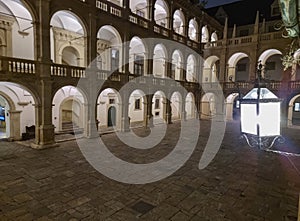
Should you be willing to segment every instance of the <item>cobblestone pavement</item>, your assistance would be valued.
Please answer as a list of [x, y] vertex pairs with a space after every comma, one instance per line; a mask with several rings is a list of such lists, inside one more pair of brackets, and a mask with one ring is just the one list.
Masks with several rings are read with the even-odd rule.
[[[114, 181], [100, 174], [89, 165], [83, 156], [75, 141], [61, 142], [59, 147], [45, 150], [34, 150], [16, 143], [0, 141], [0, 220], [37, 220], [41, 221], [54, 220], [106, 220], [115, 221], [124, 220], [128, 221], [135, 220], [165, 220], [180, 221], [189, 220], [193, 221], [210, 220], [216, 221], [221, 220], [242, 220], [297, 221], [300, 186], [300, 157], [282, 155], [249, 148], [244, 141], [239, 139], [238, 132], [238, 126], [235, 122], [227, 123], [226, 135], [220, 150], [214, 160], [203, 170], [198, 169], [199, 160], [206, 143], [209, 131], [209, 121], [201, 121], [201, 128], [198, 145], [192, 156], [184, 166], [168, 178], [150, 184], [140, 185], [125, 184]], [[103, 135], [102, 138], [116, 156], [128, 161], [138, 163], [153, 162], [166, 156], [172, 149], [177, 140], [179, 129], [179, 123], [170, 124], [166, 138], [156, 147], [146, 150], [139, 150], [126, 147], [119, 141], [114, 133]], [[287, 139], [285, 149], [291, 148], [296, 152], [300, 146], [299, 130], [285, 129], [284, 133]], [[144, 136], [149, 132], [143, 129], [135, 129], [137, 134]]]

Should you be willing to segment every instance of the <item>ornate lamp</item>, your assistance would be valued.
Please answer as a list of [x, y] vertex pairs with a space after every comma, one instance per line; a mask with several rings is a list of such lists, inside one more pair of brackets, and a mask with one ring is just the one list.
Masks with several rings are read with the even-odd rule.
[[268, 90], [266, 86], [265, 81], [261, 76], [262, 69], [262, 65], [263, 64], [259, 63], [257, 72], [258, 76], [253, 89], [240, 100], [241, 122], [241, 132], [250, 147], [257, 147], [261, 149], [270, 149], [278, 138], [278, 142], [283, 142], [283, 138], [280, 134], [280, 119], [281, 113], [280, 109], [281, 101], [275, 94]]

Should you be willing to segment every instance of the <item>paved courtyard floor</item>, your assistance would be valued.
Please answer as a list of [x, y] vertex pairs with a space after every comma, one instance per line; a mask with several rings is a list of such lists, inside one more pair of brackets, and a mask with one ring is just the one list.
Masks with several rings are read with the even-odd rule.
[[[214, 159], [206, 168], [199, 170], [198, 165], [209, 135], [210, 122], [201, 120], [201, 127], [198, 144], [190, 159], [180, 169], [170, 176], [164, 179], [153, 183], [137, 185], [121, 183], [110, 179], [101, 174], [91, 166], [83, 156], [77, 144], [74, 140], [59, 143], [60, 147], [43, 150], [34, 150], [18, 143], [1, 141], [0, 146], [0, 220], [41, 220], [89, 220], [132, 221], [137, 220], [162, 221], [166, 220], [181, 221], [187, 220], [198, 221], [204, 220], [223, 221], [235, 220], [296, 221], [298, 216], [298, 208], [300, 188], [300, 157], [296, 155], [290, 155], [268, 152], [248, 147], [245, 141], [238, 137], [239, 125], [234, 122], [227, 123], [226, 133], [219, 151]], [[168, 126], [167, 134], [160, 144], [153, 148], [145, 150], [130, 148], [124, 145], [117, 137], [115, 133], [105, 134], [100, 137], [114, 155], [126, 161], [136, 163], [150, 163], [166, 157], [172, 150], [178, 141], [180, 126], [178, 122]], [[299, 130], [291, 129], [284, 129], [283, 133], [287, 142], [275, 149], [299, 153], [300, 141]], [[136, 135], [145, 136], [150, 132], [142, 128], [135, 129]]]

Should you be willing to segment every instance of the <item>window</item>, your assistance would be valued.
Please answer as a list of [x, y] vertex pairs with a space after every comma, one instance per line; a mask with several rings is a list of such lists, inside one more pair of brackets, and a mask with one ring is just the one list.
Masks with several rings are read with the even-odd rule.
[[141, 99], [136, 99], [135, 102], [135, 110], [141, 110]]
[[266, 70], [275, 70], [276, 64], [275, 62], [266, 62]]
[[294, 103], [294, 111], [296, 112], [300, 112], [300, 103]]
[[111, 52], [111, 70], [114, 71], [119, 69], [119, 51], [116, 49], [112, 49]]
[[135, 57], [134, 64], [134, 74], [137, 75], [143, 75], [144, 71], [144, 58], [145, 57], [136, 55]]
[[239, 72], [246, 71], [246, 64], [238, 64], [237, 67], [237, 71]]
[[109, 104], [114, 104], [115, 103], [115, 99], [109, 99]]
[[0, 105], [0, 121], [5, 121], [5, 111], [4, 107], [1, 107]]
[[159, 109], [160, 107], [160, 99], [155, 99], [155, 109]]
[[248, 36], [249, 34], [249, 29], [243, 29], [245, 30], [240, 30], [239, 34], [240, 32], [240, 36]]

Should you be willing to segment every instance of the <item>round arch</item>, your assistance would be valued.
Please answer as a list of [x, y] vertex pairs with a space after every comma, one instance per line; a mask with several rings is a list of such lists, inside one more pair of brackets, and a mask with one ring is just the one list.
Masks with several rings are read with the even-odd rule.
[[167, 51], [164, 45], [162, 44], [158, 44], [154, 46], [153, 63], [153, 73], [155, 77], [166, 77], [166, 71], [167, 73], [166, 66], [166, 62], [168, 59]]
[[201, 100], [201, 119], [210, 119], [215, 116], [216, 112], [216, 101], [215, 94], [210, 92], [205, 94], [204, 94]]
[[130, 0], [129, 2], [129, 6], [132, 13], [137, 14], [137, 15], [148, 19], [149, 17], [148, 10], [149, 4], [149, 0]]
[[215, 56], [211, 56], [207, 58], [206, 58], [204, 62], [203, 74], [202, 77], [202, 82], [206, 83], [215, 82], [218, 80], [219, 64], [219, 57]]
[[152, 108], [153, 122], [154, 124], [158, 124], [167, 122], [166, 115], [166, 98], [167, 100], [165, 93], [162, 91], [156, 91], [153, 96], [152, 101]]
[[295, 126], [300, 128], [300, 94], [298, 94], [296, 95], [290, 99], [288, 107], [287, 125], [289, 127], [295, 127]]
[[86, 28], [83, 22], [78, 15], [73, 12], [65, 10], [55, 11], [51, 17], [50, 24], [51, 25], [50, 32], [50, 41], [51, 59], [56, 63], [61, 63], [63, 54], [62, 53], [64, 48], [68, 46], [72, 47], [77, 50], [78, 54], [77, 62], [70, 62], [72, 63], [76, 63], [80, 66], [85, 66], [87, 62], [86, 57], [87, 50], [86, 43]]
[[132, 92], [129, 97], [129, 103], [128, 110], [130, 121], [130, 125], [131, 127], [135, 127], [141, 125], [145, 122], [146, 110], [144, 105], [146, 101], [145, 93], [142, 90], [138, 89]]
[[237, 93], [230, 93], [225, 100], [226, 116], [226, 120], [238, 120], [240, 115], [240, 104], [238, 98], [239, 98], [239, 94]]
[[189, 23], [188, 36], [191, 40], [196, 41], [198, 41], [199, 29], [198, 23], [197, 22], [195, 18], [191, 19], [190, 19]]
[[190, 54], [187, 58], [186, 76], [186, 80], [190, 82], [197, 82], [197, 77], [196, 72], [197, 74], [197, 68], [196, 57], [192, 54]]
[[174, 12], [173, 17], [173, 28], [176, 33], [181, 35], [185, 35], [185, 29], [184, 31], [186, 24], [185, 26], [186, 21], [185, 23], [185, 17], [181, 9], [178, 9]]
[[193, 93], [191, 92], [189, 92], [186, 97], [185, 100], [185, 107], [186, 117], [187, 121], [189, 119], [195, 119], [196, 117], [197, 110], [195, 101], [195, 97]]
[[183, 80], [183, 65], [182, 67], [183, 61], [183, 55], [181, 51], [177, 49], [172, 53], [172, 70], [171, 68], [172, 74], [172, 78], [176, 80]]
[[249, 57], [246, 53], [242, 52], [238, 52], [231, 55], [231, 56], [228, 61], [227, 80], [228, 81], [244, 80], [248, 80], [249, 79], [249, 75], [250, 61]]
[[171, 111], [172, 121], [178, 120], [182, 119], [182, 101], [183, 103], [182, 97], [180, 93], [181, 92], [176, 91], [174, 92], [173, 92], [170, 99], [171, 105]]
[[156, 24], [166, 28], [169, 28], [169, 24], [170, 12], [169, 7], [166, 1], [164, 0], [156, 0], [154, 7], [154, 19]]
[[113, 71], [118, 70], [120, 71], [120, 64], [122, 64], [123, 55], [122, 40], [120, 33], [118, 32], [116, 28], [110, 25], [104, 25], [98, 30], [97, 37], [97, 65], [98, 69], [105, 70]]
[[143, 41], [143, 40], [136, 36], [131, 39], [129, 47], [129, 69], [130, 73], [137, 75], [142, 76], [146, 73], [147, 68], [145, 64], [146, 64], [145, 60], [146, 62], [147, 56], [146, 58], [147, 50], [146, 46]]
[[201, 32], [201, 43], [205, 43], [209, 42], [209, 32], [207, 26], [208, 25], [206, 25], [202, 27]]

